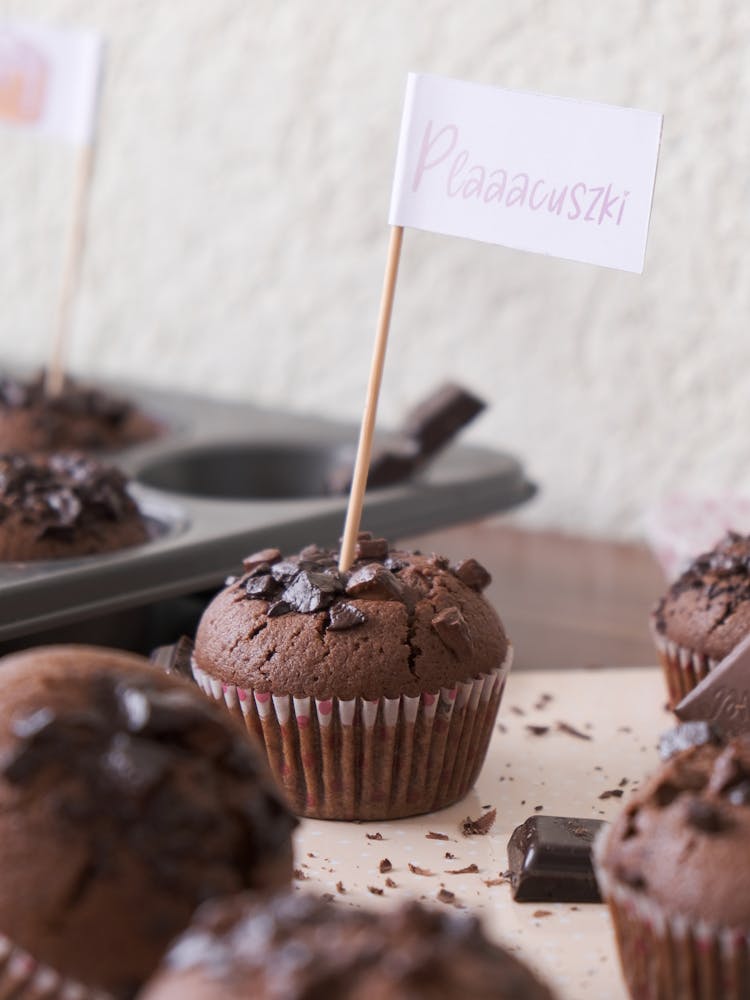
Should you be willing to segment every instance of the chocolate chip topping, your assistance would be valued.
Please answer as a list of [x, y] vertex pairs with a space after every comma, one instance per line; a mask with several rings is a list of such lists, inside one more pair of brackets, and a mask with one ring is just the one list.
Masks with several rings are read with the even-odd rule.
[[90, 858], [87, 880], [116, 865], [123, 844], [149, 869], [151, 881], [177, 894], [192, 891], [193, 873], [203, 868], [197, 901], [249, 884], [241, 879], [265, 853], [274, 854], [287, 839], [295, 822], [264, 776], [255, 754], [241, 733], [229, 726], [221, 713], [188, 687], [165, 688], [142, 677], [125, 680], [105, 671], [87, 678], [86, 708], [55, 711], [46, 704], [13, 719], [10, 729], [17, 741], [0, 762], [0, 774], [7, 782], [31, 792], [37, 782], [43, 783], [62, 824], [69, 824], [76, 837], [87, 839]]
[[118, 470], [76, 453], [60, 453], [44, 458], [15, 454], [0, 454], [0, 522], [14, 512], [19, 512], [23, 520], [38, 525], [37, 537], [65, 537], [84, 524], [102, 521], [121, 522], [138, 511], [127, 491], [127, 480]]
[[[293, 612], [312, 614], [328, 610], [327, 627], [334, 631], [354, 628], [368, 621], [365, 612], [349, 602], [347, 598], [401, 602], [412, 610], [417, 598], [412, 588], [402, 581], [398, 574], [408, 566], [407, 554], [392, 551], [385, 539], [373, 537], [370, 532], [359, 532], [353, 566], [343, 574], [338, 569], [338, 553], [311, 545], [302, 550], [299, 555], [282, 559], [279, 549], [264, 549], [242, 560], [246, 575], [238, 581], [232, 578], [231, 585], [239, 585], [249, 599], [268, 601], [268, 616], [273, 618]], [[432, 625], [446, 646], [460, 656], [472, 650], [469, 630], [458, 607], [440, 610], [433, 619]], [[490, 580], [490, 574], [474, 559], [465, 560], [452, 569], [444, 557], [433, 555], [429, 561], [437, 569], [449, 572], [471, 589], [481, 591]]]
[[41, 408], [47, 411], [50, 419], [54, 419], [54, 415], [69, 415], [93, 417], [106, 423], [115, 429], [123, 424], [134, 408], [127, 400], [105, 393], [98, 389], [77, 385], [68, 380], [60, 393], [52, 396], [47, 393], [43, 374], [30, 381], [24, 381], [8, 376], [0, 376], [0, 406], [15, 409]]
[[524, 996], [532, 1000], [549, 1000], [550, 994], [517, 960], [486, 938], [476, 917], [410, 902], [386, 914], [346, 909], [303, 893], [278, 895], [260, 907], [248, 897], [238, 897], [202, 907], [191, 930], [181, 937], [168, 955], [163, 980], [171, 973], [192, 971], [233, 991], [250, 981], [263, 996], [307, 998], [352, 995], [435, 997], [463, 995], [483, 999]]

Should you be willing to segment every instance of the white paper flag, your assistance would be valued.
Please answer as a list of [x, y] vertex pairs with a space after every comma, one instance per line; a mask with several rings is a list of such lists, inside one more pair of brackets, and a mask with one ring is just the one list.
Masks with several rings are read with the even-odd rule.
[[416, 228], [636, 272], [643, 268], [663, 116], [656, 113], [497, 88], [428, 75], [409, 74], [389, 218], [392, 225]]
[[84, 145], [91, 141], [94, 133], [102, 58], [102, 39], [92, 31], [55, 29], [44, 25], [17, 22], [0, 22], [0, 123], [8, 128], [29, 130], [39, 134], [57, 137], [76, 145]]

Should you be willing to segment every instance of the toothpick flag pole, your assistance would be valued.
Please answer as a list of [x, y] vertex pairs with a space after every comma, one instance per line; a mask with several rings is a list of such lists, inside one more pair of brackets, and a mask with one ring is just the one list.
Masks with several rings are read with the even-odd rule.
[[66, 364], [72, 321], [72, 313], [79, 281], [86, 236], [86, 210], [90, 192], [93, 169], [95, 147], [92, 141], [82, 148], [78, 158], [72, 220], [68, 236], [62, 280], [57, 306], [54, 334], [45, 385], [47, 393], [52, 396], [59, 395], [64, 385]]
[[350, 493], [338, 568], [342, 573], [349, 569], [353, 561], [357, 537], [359, 531], [369, 468], [378, 401], [383, 371], [403, 237], [403, 226], [392, 226], [391, 231], [375, 341], [369, 377], [367, 393]]

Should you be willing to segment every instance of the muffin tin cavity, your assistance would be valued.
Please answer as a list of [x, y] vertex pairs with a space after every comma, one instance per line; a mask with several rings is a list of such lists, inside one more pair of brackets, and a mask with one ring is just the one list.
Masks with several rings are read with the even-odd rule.
[[330, 494], [330, 475], [342, 462], [342, 449], [330, 445], [289, 441], [285, 442], [252, 442], [208, 444], [158, 456], [140, 469], [138, 479], [147, 486], [170, 493], [187, 494], [201, 498], [240, 500], [278, 500], [322, 497]]

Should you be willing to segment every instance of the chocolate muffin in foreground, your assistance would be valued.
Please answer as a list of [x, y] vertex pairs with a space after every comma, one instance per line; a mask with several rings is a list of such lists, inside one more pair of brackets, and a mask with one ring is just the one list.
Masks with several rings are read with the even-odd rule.
[[128, 401], [99, 389], [67, 379], [60, 394], [52, 396], [47, 392], [42, 374], [29, 381], [0, 375], [0, 452], [51, 452], [70, 449], [88, 451], [114, 450], [150, 440], [162, 432], [162, 426]]
[[310, 546], [294, 557], [283, 559], [277, 549], [264, 550], [244, 560], [245, 574], [230, 582], [205, 610], [196, 633], [193, 675], [206, 693], [224, 701], [266, 748], [271, 768], [298, 814], [333, 819], [388, 819], [436, 810], [461, 799], [473, 784], [484, 759], [511, 658], [511, 647], [497, 614], [481, 594], [490, 576], [473, 558], [451, 567], [447, 559], [388, 549], [388, 543], [362, 532], [350, 571], [339, 573], [337, 553]]
[[0, 561], [23, 561], [64, 558], [115, 551], [145, 542], [149, 536], [146, 522], [128, 491], [126, 478], [117, 469], [77, 453], [61, 453], [48, 456], [32, 456], [0, 454]]
[[131, 997], [153, 970], [172, 939], [187, 926], [196, 907], [207, 899], [244, 890], [276, 890], [289, 884], [292, 871], [291, 832], [295, 823], [245, 732], [199, 693], [191, 683], [163, 674], [139, 656], [86, 646], [42, 647], [0, 660], [0, 937], [12, 941], [15, 955], [32, 971], [57, 974], [118, 998]]
[[750, 537], [729, 532], [713, 550], [698, 556], [669, 589], [654, 610], [651, 620], [652, 631], [667, 680], [671, 707], [675, 705], [707, 675], [750, 631]]
[[263, 906], [244, 896], [202, 906], [190, 929], [174, 944], [153, 983], [145, 991], [141, 1000], [240, 1000], [251, 995], [258, 1000], [308, 1000], [314, 996], [342, 1000], [453, 1000], [552, 1000], [552, 994], [526, 967], [500, 947], [487, 940], [476, 917], [425, 908], [415, 901], [383, 914], [348, 909], [300, 893], [279, 895]]
[[750, 997], [750, 739], [734, 739], [723, 745], [693, 726], [701, 743], [675, 754], [631, 801], [596, 844], [595, 859], [600, 887], [610, 906], [624, 975], [633, 1000], [671, 1000], [678, 997], [693, 1000], [737, 1000]]

